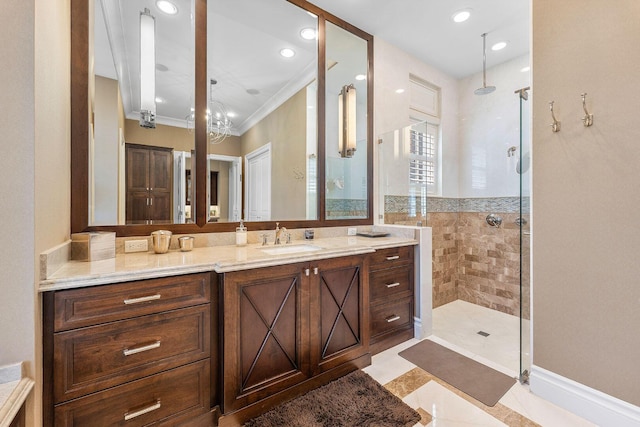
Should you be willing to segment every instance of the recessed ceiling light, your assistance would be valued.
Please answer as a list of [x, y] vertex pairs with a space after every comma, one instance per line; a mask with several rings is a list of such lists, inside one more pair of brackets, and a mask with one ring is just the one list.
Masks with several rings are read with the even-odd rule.
[[157, 63], [155, 68], [156, 68], [157, 71], [164, 72], [168, 71], [168, 67], [166, 65], [159, 63]]
[[156, 103], [164, 103], [165, 101], [164, 99], [160, 97], [156, 97], [155, 100]]
[[530, 68], [531, 67], [527, 66], [520, 69], [521, 72], [526, 72], [530, 71]]
[[227, 114], [228, 117], [230, 118], [234, 118], [238, 115], [234, 112], [228, 111]]
[[167, 0], [157, 0], [156, 3], [157, 8], [163, 12], [169, 15], [173, 15], [177, 14], [178, 10], [177, 6], [171, 2]]
[[465, 21], [469, 19], [470, 15], [470, 10], [466, 9], [468, 10], [462, 10], [457, 12], [452, 15], [452, 20], [457, 23], [460, 23]]
[[395, 92], [399, 94], [404, 93], [405, 91], [405, 89], [400, 88], [395, 91]]
[[295, 53], [292, 49], [288, 48], [284, 48], [280, 50], [281, 57], [282, 56], [286, 58], [290, 58], [294, 56], [295, 54]]
[[355, 78], [356, 80], [361, 81], [366, 79], [366, 75], [363, 74], [359, 74], [355, 76]]
[[493, 51], [497, 51], [502, 49], [506, 47], [507, 46], [507, 42], [502, 41], [504, 42], [499, 42], [493, 45], [491, 48]]
[[301, 30], [300, 34], [303, 39], [308, 40], [312, 40], [316, 39], [316, 30], [312, 28], [305, 28]]

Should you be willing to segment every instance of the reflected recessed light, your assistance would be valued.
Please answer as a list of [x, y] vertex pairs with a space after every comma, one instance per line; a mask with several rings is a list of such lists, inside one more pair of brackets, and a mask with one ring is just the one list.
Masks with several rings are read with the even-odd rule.
[[230, 118], [234, 118], [238, 115], [234, 112], [228, 111], [227, 114], [228, 117]]
[[457, 23], [460, 23], [465, 21], [469, 19], [470, 15], [470, 10], [462, 10], [457, 12], [452, 15], [452, 20]]
[[155, 100], [156, 103], [164, 103], [165, 101], [164, 99], [160, 97], [156, 97]]
[[399, 88], [401, 89], [397, 89], [395, 92], [399, 94], [404, 93], [405, 91], [405, 89]]
[[504, 42], [499, 42], [493, 45], [491, 48], [493, 51], [497, 51], [502, 49], [506, 47], [507, 46], [507, 42], [502, 41]]
[[355, 76], [355, 79], [359, 81], [364, 80], [366, 79], [366, 75], [362, 74], [359, 74]]
[[157, 0], [156, 3], [157, 8], [163, 12], [169, 15], [173, 15], [177, 14], [178, 10], [177, 6], [171, 2], [167, 0]]
[[309, 11], [307, 11], [307, 14], [314, 18], [318, 18], [316, 17], [318, 16], [313, 13]]
[[520, 69], [521, 72], [526, 72], [530, 71], [530, 68], [531, 67], [527, 66]]
[[316, 39], [316, 30], [312, 28], [305, 28], [301, 30], [300, 34], [303, 39], [308, 40], [312, 40]]
[[282, 56], [286, 58], [290, 58], [294, 56], [295, 54], [295, 53], [292, 49], [288, 48], [284, 48], [280, 50], [281, 57]]

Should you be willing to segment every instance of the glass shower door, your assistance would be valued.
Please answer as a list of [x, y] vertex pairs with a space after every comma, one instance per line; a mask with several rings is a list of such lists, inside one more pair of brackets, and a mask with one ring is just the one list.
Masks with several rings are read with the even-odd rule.
[[530, 204], [531, 160], [530, 156], [531, 140], [531, 102], [527, 87], [518, 91], [520, 103], [520, 156], [517, 166], [520, 182], [520, 210], [519, 214], [520, 240], [520, 377], [520, 382], [528, 383], [531, 364], [531, 328], [530, 324], [531, 310], [530, 265]]

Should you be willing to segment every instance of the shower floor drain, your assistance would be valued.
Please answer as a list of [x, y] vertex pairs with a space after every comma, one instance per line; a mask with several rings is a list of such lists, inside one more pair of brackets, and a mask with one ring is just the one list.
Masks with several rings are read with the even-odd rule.
[[486, 332], [482, 331], [479, 331], [476, 333], [484, 337], [488, 337], [490, 334]]

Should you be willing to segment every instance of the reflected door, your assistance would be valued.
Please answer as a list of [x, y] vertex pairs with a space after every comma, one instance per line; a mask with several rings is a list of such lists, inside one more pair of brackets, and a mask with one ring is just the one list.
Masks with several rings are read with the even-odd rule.
[[167, 223], [171, 221], [172, 164], [173, 158], [171, 150], [159, 147], [136, 146], [127, 144], [126, 151], [126, 218], [127, 224], [140, 224]]
[[252, 221], [265, 221], [270, 220], [271, 214], [271, 154], [270, 143], [247, 155], [246, 160], [245, 172], [246, 176], [245, 193], [245, 205], [246, 207], [245, 220]]

